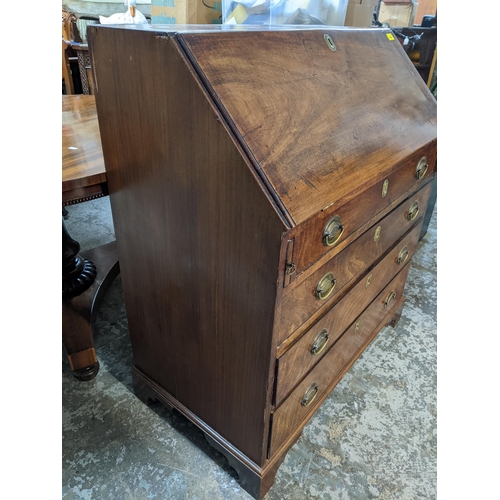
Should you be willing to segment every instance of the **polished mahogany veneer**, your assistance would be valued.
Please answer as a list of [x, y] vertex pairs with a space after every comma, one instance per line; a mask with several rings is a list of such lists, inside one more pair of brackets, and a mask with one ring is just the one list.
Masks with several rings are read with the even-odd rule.
[[143, 400], [156, 399], [177, 410], [202, 429], [210, 443], [225, 455], [238, 473], [242, 487], [260, 500], [272, 485], [276, 471], [310, 417], [382, 327], [396, 322], [404, 302], [405, 280], [415, 253], [436, 170], [436, 102], [397, 41], [392, 40], [387, 29], [282, 28], [233, 30], [227, 26], [136, 26], [89, 26], [96, 101], [134, 360], [133, 375], [136, 394]]
[[104, 164], [94, 96], [84, 95], [62, 95], [62, 199], [63, 205], [69, 205], [96, 198], [107, 194], [106, 174]]

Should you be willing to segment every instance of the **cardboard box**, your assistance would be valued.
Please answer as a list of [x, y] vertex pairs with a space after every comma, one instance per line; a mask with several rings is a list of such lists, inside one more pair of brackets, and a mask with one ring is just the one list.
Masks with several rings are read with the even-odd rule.
[[221, 1], [205, 0], [151, 0], [151, 20], [152, 24], [222, 24], [222, 5]]
[[368, 27], [372, 26], [373, 12], [379, 0], [349, 0], [344, 24], [345, 26]]
[[380, 9], [378, 18], [381, 23], [387, 22], [392, 27], [405, 27], [412, 26], [418, 5], [418, 3], [399, 2], [397, 3], [389, 3], [382, 1], [380, 5]]

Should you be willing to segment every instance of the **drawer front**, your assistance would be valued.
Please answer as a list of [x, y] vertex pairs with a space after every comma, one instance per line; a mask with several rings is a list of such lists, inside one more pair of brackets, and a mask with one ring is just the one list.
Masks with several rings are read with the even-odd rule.
[[383, 254], [424, 215], [433, 184], [428, 183], [425, 187], [406, 200], [393, 211], [357, 239], [341, 252], [335, 256], [299, 284], [285, 289], [279, 305], [277, 318], [279, 335], [278, 345], [299, 328], [310, 318], [318, 317], [324, 308], [329, 307], [341, 290], [359, 276]]
[[[277, 361], [278, 365], [275, 398], [276, 405], [279, 405], [310, 369], [314, 367], [325, 355], [346, 329], [375, 298], [393, 277], [398, 272], [391, 285], [401, 290], [406, 280], [410, 265], [405, 265], [402, 270], [395, 262], [395, 256], [399, 253], [400, 245], [398, 245], [395, 252], [391, 253], [357, 283], [349, 293], [345, 296], [316, 323], [282, 356]], [[416, 247], [421, 225], [419, 223], [418, 231], [411, 235], [401, 246], [407, 245], [411, 257]]]
[[[293, 281], [313, 263], [329, 252], [333, 255], [339, 252], [356, 237], [356, 231], [362, 227], [367, 221], [392, 205], [396, 205], [406, 193], [417, 190], [435, 174], [436, 168], [436, 144], [435, 142], [413, 154], [401, 167], [390, 175], [348, 202], [338, 207], [333, 206], [322, 211], [314, 218], [297, 227], [293, 236], [293, 254], [289, 256], [295, 267], [295, 273], [285, 278], [285, 286]], [[417, 166], [423, 157], [428, 166], [427, 171], [418, 179]], [[327, 224], [337, 217], [328, 228], [332, 237], [328, 242], [328, 237], [324, 238], [324, 234]], [[339, 221], [344, 230], [337, 229]], [[418, 173], [424, 173], [421, 168]], [[338, 235], [338, 240], [333, 242]], [[334, 243], [329, 247], [328, 243]]]
[[[306, 423], [322, 401], [338, 382], [352, 362], [360, 355], [375, 333], [388, 323], [402, 301], [401, 300], [404, 289], [404, 283], [397, 279], [389, 283], [370, 305], [345, 332], [323, 358], [273, 414], [270, 456], [272, 456], [293, 432]], [[388, 301], [388, 297], [394, 295], [392, 300]]]

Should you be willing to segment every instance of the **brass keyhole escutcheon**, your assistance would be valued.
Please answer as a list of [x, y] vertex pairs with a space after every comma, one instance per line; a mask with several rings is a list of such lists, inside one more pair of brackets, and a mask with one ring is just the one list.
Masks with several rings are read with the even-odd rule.
[[402, 264], [408, 259], [409, 253], [409, 252], [406, 246], [404, 246], [400, 251], [397, 258], [397, 264], [401, 265]]
[[385, 197], [387, 194], [389, 185], [389, 181], [390, 180], [386, 179], [383, 184], [382, 189], [382, 197]]
[[365, 286], [365, 288], [368, 288], [372, 281], [372, 279], [373, 275], [371, 273], [367, 278]]
[[355, 332], [357, 332], [359, 330], [360, 326], [360, 322], [358, 322], [360, 321], [356, 322], [355, 327]]
[[309, 388], [306, 391], [301, 401], [301, 405], [306, 407], [310, 405], [314, 400], [317, 395], [319, 388], [315, 381], [313, 382]]
[[384, 307], [388, 307], [389, 304], [396, 296], [397, 295], [395, 291], [391, 291], [385, 300], [384, 305]]
[[324, 38], [327, 44], [327, 45], [331, 50], [335, 52], [337, 49], [335, 44], [332, 39], [328, 34], [324, 34]]
[[313, 355], [317, 355], [323, 351], [327, 344], [330, 337], [326, 329], [322, 329], [318, 334], [313, 342], [309, 352]]
[[377, 242], [380, 236], [381, 232], [381, 226], [378, 226], [375, 231], [374, 237], [374, 241]]
[[428, 168], [428, 164], [425, 157], [422, 157], [419, 161], [416, 168], [415, 177], [420, 180], [424, 177], [427, 172]]
[[419, 212], [419, 205], [417, 201], [416, 201], [414, 202], [413, 202], [409, 209], [407, 213], [407, 218], [409, 221], [413, 221], [417, 216]]
[[317, 299], [323, 300], [327, 298], [332, 292], [336, 284], [336, 280], [331, 272], [330, 272], [323, 276], [320, 281], [319, 281], [315, 291], [315, 295]]
[[329, 220], [325, 226], [323, 233], [322, 239], [324, 246], [332, 246], [338, 242], [344, 231], [344, 227], [341, 223], [341, 220], [339, 216], [335, 215]]

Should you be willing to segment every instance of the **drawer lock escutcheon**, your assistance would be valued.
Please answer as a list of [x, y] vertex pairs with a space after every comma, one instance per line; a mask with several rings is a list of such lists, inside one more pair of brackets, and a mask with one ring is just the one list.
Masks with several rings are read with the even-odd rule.
[[384, 302], [384, 307], [388, 307], [388, 306], [390, 303], [396, 296], [397, 295], [395, 291], [391, 291], [387, 297]]
[[323, 276], [320, 281], [319, 281], [315, 291], [315, 295], [317, 299], [322, 300], [326, 299], [332, 292], [336, 284], [336, 280], [331, 272], [330, 272]]
[[407, 260], [409, 256], [409, 252], [407, 247], [405, 245], [400, 251], [399, 253], [396, 261], [398, 265], [404, 264], [403, 263]]
[[375, 231], [374, 237], [374, 241], [377, 242], [380, 236], [381, 232], [381, 226], [378, 226]]
[[406, 215], [406, 216], [409, 221], [413, 221], [417, 216], [419, 212], [419, 205], [417, 201], [416, 201], [414, 202], [413, 202], [408, 211]]
[[325, 328], [319, 332], [314, 341], [310, 349], [310, 353], [313, 355], [317, 355], [322, 352], [327, 344], [330, 337], [330, 336]]
[[365, 286], [367, 288], [369, 287], [372, 281], [373, 276], [372, 272], [367, 278]]
[[319, 390], [319, 386], [314, 381], [309, 388], [306, 391], [301, 401], [301, 405], [305, 407], [309, 406], [314, 400], [316, 397]]
[[415, 173], [415, 177], [420, 180], [424, 177], [427, 172], [428, 168], [428, 164], [426, 158], [422, 157], [418, 163], [416, 169]]
[[328, 34], [324, 34], [324, 38], [327, 44], [327, 45], [331, 50], [335, 52], [337, 49], [335, 44], [332, 39]]
[[383, 182], [382, 191], [382, 197], [385, 197], [387, 195], [389, 184], [389, 180], [387, 179]]
[[324, 246], [332, 246], [338, 242], [344, 231], [344, 225], [341, 224], [341, 220], [339, 216], [335, 215], [328, 222], [325, 226], [323, 233], [322, 239]]

